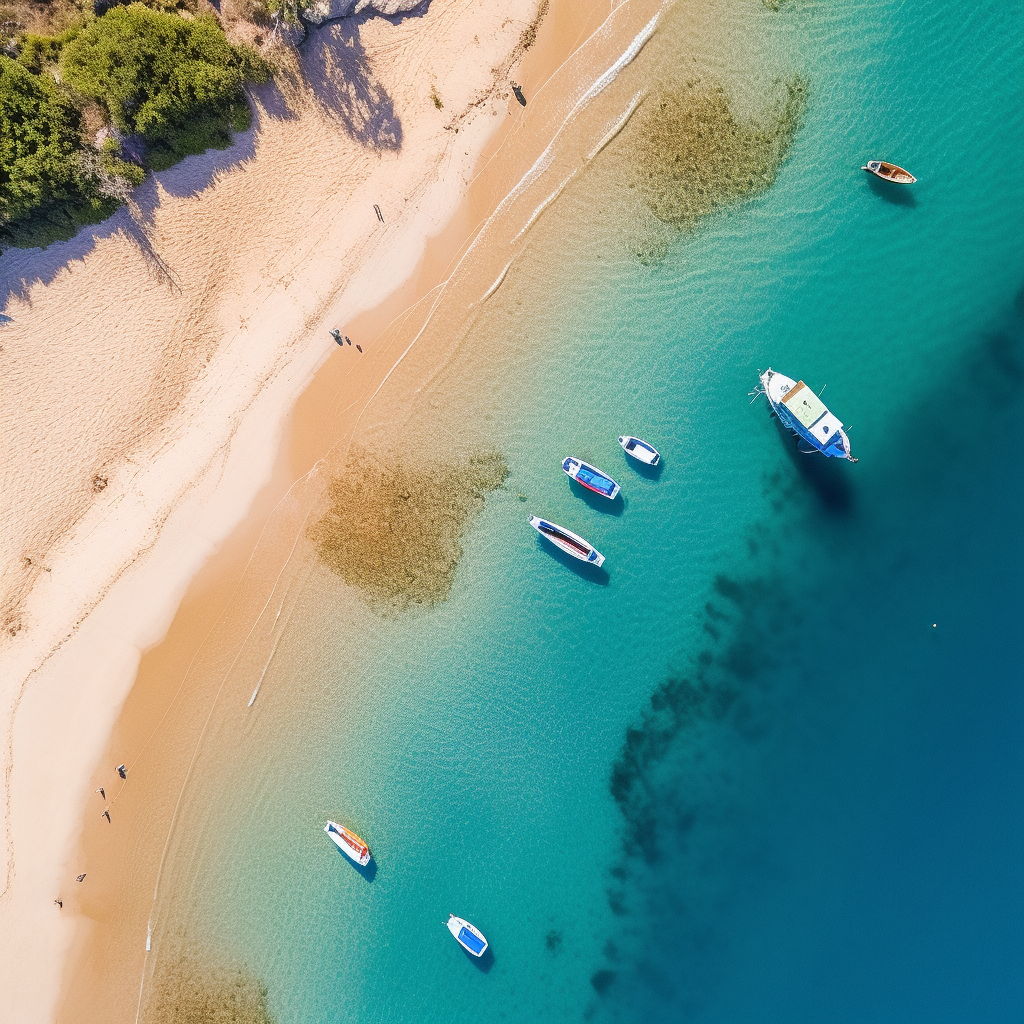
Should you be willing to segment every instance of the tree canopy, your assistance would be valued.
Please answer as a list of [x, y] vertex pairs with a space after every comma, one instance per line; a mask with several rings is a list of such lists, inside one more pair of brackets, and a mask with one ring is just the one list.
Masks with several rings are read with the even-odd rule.
[[[232, 132], [247, 129], [251, 116], [242, 88], [246, 82], [266, 80], [268, 68], [253, 48], [229, 44], [215, 15], [155, 10], [136, 2], [83, 16], [55, 35], [25, 33], [19, 37], [14, 58], [0, 54], [0, 241], [23, 245], [46, 245], [108, 215], [140, 184], [147, 168], [166, 169], [184, 156], [230, 145]], [[136, 164], [122, 158], [121, 137], [130, 136], [143, 143], [144, 154]], [[100, 146], [103, 124], [112, 124], [117, 132]], [[188, 0], [148, 0], [168, 8]], [[138, 153], [140, 147], [134, 143], [127, 151]]]
[[77, 127], [77, 111], [61, 97], [52, 80], [34, 75], [10, 58], [0, 55], [0, 226], [28, 215], [45, 203], [79, 197], [80, 192]]
[[166, 166], [185, 155], [228, 143], [231, 129], [241, 130], [249, 125], [249, 111], [241, 88], [245, 81], [264, 81], [267, 71], [256, 52], [229, 44], [216, 18], [209, 14], [192, 19], [151, 10], [136, 2], [126, 7], [116, 7], [84, 27], [61, 51], [59, 65], [62, 78], [73, 91], [102, 103], [115, 126], [124, 133], [142, 135], [151, 147], [151, 164], [156, 167]]

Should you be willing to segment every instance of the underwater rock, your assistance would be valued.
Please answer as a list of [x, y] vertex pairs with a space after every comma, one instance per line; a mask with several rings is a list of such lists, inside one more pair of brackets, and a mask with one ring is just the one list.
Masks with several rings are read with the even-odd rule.
[[274, 1024], [274, 1018], [269, 1009], [267, 987], [242, 967], [229, 968], [209, 965], [202, 959], [189, 955], [172, 955], [160, 959], [154, 975], [153, 984], [142, 1020], [146, 1024]]

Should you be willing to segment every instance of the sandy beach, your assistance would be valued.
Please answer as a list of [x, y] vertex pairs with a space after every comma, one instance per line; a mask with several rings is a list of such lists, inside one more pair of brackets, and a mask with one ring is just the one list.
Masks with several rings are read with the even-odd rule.
[[[658, 5], [631, 0], [613, 12], [557, 1], [540, 12], [534, 0], [512, 3], [436, 3], [415, 17], [334, 22], [313, 34], [298, 68], [254, 94], [255, 126], [228, 151], [194, 158], [148, 181], [110, 222], [42, 252], [8, 252], [1, 257], [4, 525], [0, 566], [4, 828], [0, 988], [16, 1021], [136, 1019], [150, 905], [181, 787], [212, 696], [187, 671], [201, 648], [223, 659], [226, 673], [287, 560], [295, 532], [281, 512], [290, 492], [353, 427], [407, 353], [408, 326], [429, 316], [439, 283], [449, 280], [506, 196], [531, 182], [561, 125], [655, 14]], [[280, 550], [262, 589], [243, 577], [257, 544]], [[479, 298], [502, 281], [485, 258], [469, 293]], [[426, 357], [402, 368], [405, 393], [436, 369]], [[339, 349], [327, 331], [335, 327], [353, 342]], [[529, 100], [525, 110], [511, 94], [512, 77]], [[128, 764], [130, 786], [113, 771]]]

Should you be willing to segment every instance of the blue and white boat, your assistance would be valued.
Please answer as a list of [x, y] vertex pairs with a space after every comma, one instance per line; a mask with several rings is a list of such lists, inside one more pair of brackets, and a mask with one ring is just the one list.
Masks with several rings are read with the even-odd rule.
[[647, 465], [656, 466], [660, 461], [660, 453], [649, 443], [637, 437], [631, 436], [619, 436], [618, 442], [627, 455]]
[[544, 538], [548, 540], [561, 550], [577, 559], [599, 567], [603, 565], [605, 557], [588, 542], [578, 535], [567, 529], [535, 515], [531, 515], [529, 522]]
[[450, 913], [447, 923], [447, 928], [459, 944], [468, 952], [475, 957], [481, 957], [488, 947], [488, 942], [481, 932], [469, 922]]
[[796, 381], [769, 368], [760, 375], [760, 386], [751, 393], [755, 396], [765, 394], [774, 412], [778, 415], [780, 422], [811, 447], [803, 451], [817, 451], [830, 458], [841, 458], [856, 462], [850, 453], [850, 443], [841, 421], [829, 411], [820, 398], [802, 380]]
[[562, 468], [567, 475], [586, 488], [611, 500], [619, 494], [620, 486], [613, 479], [595, 467], [581, 460], [571, 457], [566, 457], [562, 463]]

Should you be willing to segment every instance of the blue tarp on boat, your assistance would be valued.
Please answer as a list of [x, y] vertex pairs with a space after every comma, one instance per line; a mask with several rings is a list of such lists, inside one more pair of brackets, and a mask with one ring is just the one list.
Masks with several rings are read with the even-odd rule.
[[585, 467], [582, 465], [577, 474], [577, 479], [582, 483], [588, 485], [608, 497], [615, 488], [615, 484], [612, 480]]
[[470, 949], [474, 953], [479, 954], [483, 950], [485, 945], [484, 941], [467, 928], [462, 926], [458, 937], [460, 942]]

